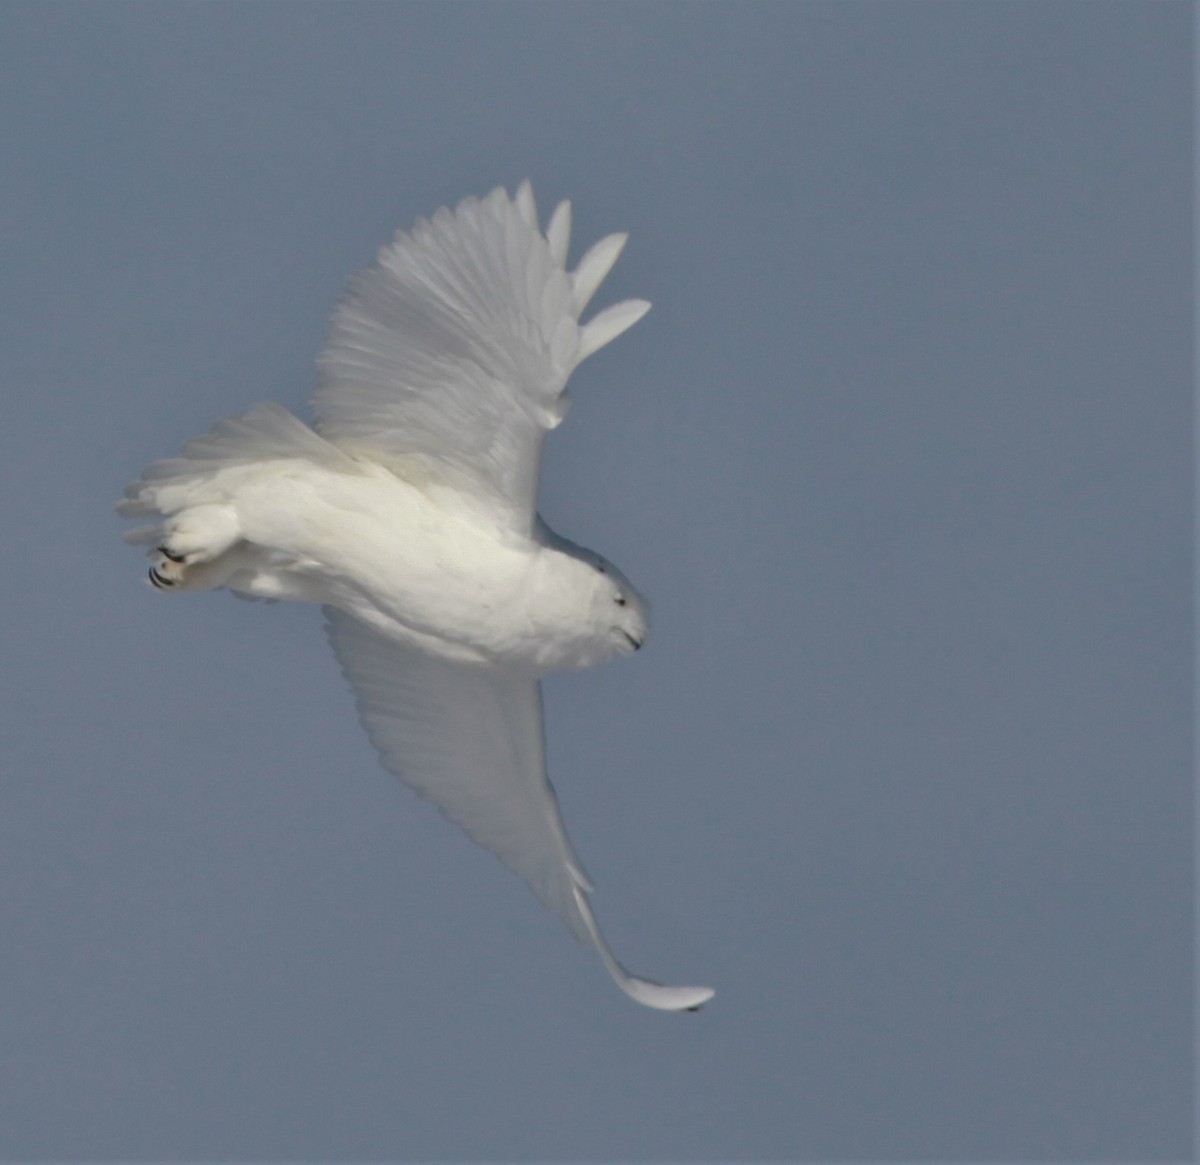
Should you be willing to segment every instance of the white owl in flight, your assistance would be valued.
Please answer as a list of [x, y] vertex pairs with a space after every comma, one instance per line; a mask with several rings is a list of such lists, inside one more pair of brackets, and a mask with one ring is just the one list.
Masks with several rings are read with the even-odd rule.
[[150, 581], [169, 592], [225, 588], [242, 597], [321, 603], [330, 644], [356, 698], [362, 722], [384, 765], [524, 879], [580, 940], [595, 947], [616, 984], [641, 1004], [664, 1010], [695, 1010], [714, 994], [709, 988], [667, 986], [633, 976], [612, 956], [589, 906], [590, 883], [568, 839], [545, 767], [540, 676], [553, 670], [585, 667], [640, 648], [647, 634], [646, 604], [623, 575], [603, 558], [554, 534], [535, 512], [541, 442], [568, 410], [567, 378], [579, 363], [640, 319], [650, 304], [635, 299], [604, 309], [581, 326], [578, 319], [625, 244], [619, 233], [597, 242], [568, 272], [569, 202], [557, 206], [543, 235], [528, 182], [511, 199], [502, 188], [419, 221], [380, 252], [376, 265], [356, 275], [334, 317], [313, 402], [317, 422], [311, 429], [275, 403], [260, 404], [185, 445], [179, 458], [154, 463], [127, 490], [120, 513], [154, 520], [125, 537], [152, 546]]

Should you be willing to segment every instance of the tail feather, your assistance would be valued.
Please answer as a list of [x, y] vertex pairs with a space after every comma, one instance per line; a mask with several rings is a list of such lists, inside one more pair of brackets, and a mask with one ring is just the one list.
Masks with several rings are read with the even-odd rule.
[[270, 401], [254, 405], [246, 414], [222, 418], [215, 423], [209, 434], [191, 440], [182, 448], [183, 460], [191, 462], [240, 462], [302, 457], [319, 463], [334, 461], [350, 461], [348, 457], [281, 406]]
[[[222, 505], [230, 501], [228, 470], [265, 461], [299, 459], [355, 472], [358, 464], [347, 454], [325, 440], [281, 406], [269, 402], [256, 405], [244, 415], [221, 418], [207, 435], [189, 441], [183, 448], [181, 456], [152, 463], [143, 472], [140, 479], [126, 488], [124, 500], [117, 504], [117, 512], [125, 517], [167, 517], [198, 505]], [[135, 542], [150, 541], [158, 528], [146, 526], [130, 532], [126, 540]]]

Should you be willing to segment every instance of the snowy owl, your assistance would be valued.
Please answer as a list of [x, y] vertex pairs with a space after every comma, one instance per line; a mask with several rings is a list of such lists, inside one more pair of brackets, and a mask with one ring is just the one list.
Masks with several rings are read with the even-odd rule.
[[613, 956], [588, 905], [592, 886], [567, 836], [545, 765], [540, 675], [558, 669], [582, 668], [639, 649], [647, 635], [646, 603], [620, 571], [603, 558], [554, 534], [535, 512], [541, 442], [568, 410], [567, 380], [576, 365], [638, 321], [650, 305], [638, 299], [617, 303], [580, 325], [579, 318], [625, 245], [622, 233], [603, 238], [568, 272], [569, 202], [560, 203], [542, 233], [528, 182], [511, 198], [503, 189], [441, 209], [381, 250], [375, 265], [355, 276], [333, 318], [314, 397], [314, 429], [271, 402], [221, 421], [172, 459], [149, 465], [118, 507], [121, 515], [153, 519], [125, 538], [152, 546], [149, 580], [164, 593], [226, 588], [239, 597], [321, 603], [329, 642], [356, 698], [362, 724], [385, 766], [522, 878], [580, 940], [595, 947], [614, 981], [638, 1003], [667, 1011], [695, 1010], [714, 994], [709, 988], [668, 986], [631, 975]]

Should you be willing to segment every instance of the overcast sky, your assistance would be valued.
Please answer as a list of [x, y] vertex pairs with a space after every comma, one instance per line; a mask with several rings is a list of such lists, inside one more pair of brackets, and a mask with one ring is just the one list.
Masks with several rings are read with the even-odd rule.
[[[3, 332], [3, 735], [0, 750], [0, 1158], [32, 1160], [1183, 1160], [1192, 1152], [1191, 505], [1192, 7], [1184, 2], [394, 3], [7, 3], [0, 8], [0, 322]], [[546, 683], [550, 765], [612, 944], [638, 973], [719, 989], [700, 1015], [660, 1015], [634, 1006], [521, 884], [377, 766], [310, 608], [153, 593], [110, 508], [127, 481], [223, 415], [272, 398], [304, 414], [326, 321], [344, 279], [417, 214], [529, 176], [543, 210], [572, 197], [579, 249], [614, 229], [632, 238], [598, 305], [635, 295], [655, 302], [647, 319], [579, 371], [570, 420], [548, 441], [541, 505], [550, 524], [615, 561], [654, 602], [654, 637], [636, 658]]]

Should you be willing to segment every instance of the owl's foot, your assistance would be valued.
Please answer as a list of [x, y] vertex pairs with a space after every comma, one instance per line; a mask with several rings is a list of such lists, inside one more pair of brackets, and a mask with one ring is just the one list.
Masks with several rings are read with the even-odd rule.
[[171, 589], [182, 583], [188, 557], [174, 553], [164, 546], [157, 546], [154, 552], [162, 558], [151, 566], [148, 573], [149, 580], [157, 589]]

